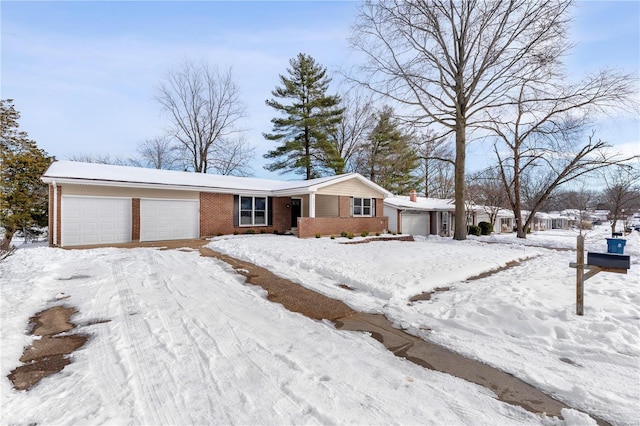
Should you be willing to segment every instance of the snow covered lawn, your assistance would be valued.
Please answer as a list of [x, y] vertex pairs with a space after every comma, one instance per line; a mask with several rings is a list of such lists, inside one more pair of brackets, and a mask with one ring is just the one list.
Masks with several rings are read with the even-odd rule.
[[[526, 241], [518, 241], [513, 234], [476, 238], [462, 242], [434, 237], [420, 239], [416, 242], [377, 242], [353, 245], [338, 244], [346, 239], [292, 240], [283, 244], [274, 236], [217, 238], [208, 246], [267, 268], [273, 272], [327, 295], [341, 299], [358, 310], [385, 314], [390, 319], [411, 332], [442, 344], [458, 352], [509, 372], [574, 407], [594, 413], [615, 424], [638, 424], [638, 408], [640, 401], [640, 233], [628, 235], [625, 252], [632, 256], [632, 268], [627, 275], [607, 273], [597, 275], [585, 282], [585, 317], [575, 315], [575, 270], [567, 266], [576, 259], [575, 251], [559, 251], [548, 248], [575, 248], [577, 232], [554, 230], [531, 234]], [[586, 234], [586, 250], [596, 252], [607, 252], [606, 239], [611, 229], [603, 225]], [[506, 265], [510, 261], [526, 259], [516, 266], [479, 280], [465, 281], [481, 273]], [[441, 287], [450, 287], [450, 291], [436, 292], [430, 301], [409, 303], [410, 297]], [[341, 288], [343, 283], [355, 291]]]
[[[263, 290], [243, 284], [244, 278], [219, 261], [188, 251], [145, 249], [103, 249], [71, 251], [39, 247], [21, 249], [0, 263], [1, 424], [524, 424], [563, 424], [495, 400], [490, 391], [456, 378], [419, 367], [388, 352], [382, 345], [361, 333], [338, 331], [331, 324], [307, 319], [266, 300]], [[637, 233], [628, 237], [626, 253], [632, 255], [632, 269], [628, 275], [601, 274], [586, 282], [585, 317], [575, 316], [575, 271], [567, 267], [576, 254], [533, 247], [503, 236], [459, 242], [448, 239], [423, 239], [414, 243], [388, 242], [348, 245], [327, 238], [303, 240], [285, 236], [257, 235], [215, 238], [210, 247], [255, 263], [327, 295], [342, 299], [356, 309], [381, 313], [415, 333], [510, 372], [578, 408], [592, 412], [616, 424], [636, 424], [640, 374], [640, 295], [638, 289], [640, 239]], [[73, 331], [90, 334], [90, 341], [72, 355], [73, 363], [27, 392], [14, 391], [6, 375], [19, 364], [19, 357], [32, 338], [27, 335], [28, 318], [36, 312], [61, 303], [78, 308], [79, 313], [71, 319], [81, 327]], [[533, 234], [526, 244], [573, 246], [575, 233]], [[519, 265], [483, 279], [466, 282], [468, 278], [520, 259], [529, 259]], [[410, 297], [438, 287], [451, 287], [428, 300], [409, 304]], [[606, 252], [605, 237], [594, 232], [588, 237], [587, 248]], [[564, 414], [568, 424], [589, 424], [588, 417], [568, 409]], [[71, 296], [57, 302], [59, 293]], [[99, 319], [111, 321], [87, 325]]]

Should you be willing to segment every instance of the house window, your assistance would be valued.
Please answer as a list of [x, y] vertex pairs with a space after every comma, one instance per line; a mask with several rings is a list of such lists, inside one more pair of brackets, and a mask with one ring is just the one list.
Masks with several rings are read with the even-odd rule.
[[355, 197], [351, 200], [353, 201], [352, 206], [352, 216], [372, 216], [372, 210], [373, 200], [370, 198], [357, 198]]
[[267, 225], [267, 201], [266, 197], [255, 197], [241, 196], [239, 201], [240, 205], [240, 226], [263, 226]]

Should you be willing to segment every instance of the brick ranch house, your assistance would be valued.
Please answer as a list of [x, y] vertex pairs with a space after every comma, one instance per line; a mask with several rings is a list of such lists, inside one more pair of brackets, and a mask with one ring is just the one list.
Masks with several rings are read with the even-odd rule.
[[49, 245], [54, 246], [68, 246], [201, 238], [234, 233], [293, 233], [302, 238], [320, 235], [337, 235], [344, 231], [359, 233], [363, 231], [382, 232], [388, 228], [388, 218], [384, 216], [383, 199], [392, 195], [388, 191], [356, 173], [340, 175], [304, 181], [284, 181], [161, 170], [68, 161], [54, 161], [41, 178], [49, 186]]

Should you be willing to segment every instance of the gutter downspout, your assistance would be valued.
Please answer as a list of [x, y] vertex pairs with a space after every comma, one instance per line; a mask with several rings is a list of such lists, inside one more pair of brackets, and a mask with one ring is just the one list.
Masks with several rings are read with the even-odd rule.
[[57, 185], [55, 181], [55, 179], [52, 183], [54, 187], [53, 190], [53, 242], [53, 246], [57, 246], [57, 203]]

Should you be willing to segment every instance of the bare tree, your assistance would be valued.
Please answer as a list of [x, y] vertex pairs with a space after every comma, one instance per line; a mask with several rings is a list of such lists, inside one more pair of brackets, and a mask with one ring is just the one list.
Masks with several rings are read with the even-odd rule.
[[255, 157], [255, 146], [249, 144], [244, 135], [240, 135], [235, 138], [227, 141], [223, 144], [216, 145], [213, 150], [209, 160], [209, 169], [213, 170], [217, 173], [222, 175], [249, 176], [253, 175], [253, 170], [248, 159]]
[[640, 169], [637, 161], [633, 166], [623, 167], [611, 167], [604, 170], [602, 176], [606, 186], [604, 190], [604, 200], [610, 211], [611, 225], [612, 235], [616, 230], [617, 222], [621, 217], [623, 220], [623, 228], [626, 228], [625, 211], [630, 215], [635, 210], [640, 209]]
[[105, 164], [127, 166], [131, 165], [131, 161], [128, 159], [126, 159], [119, 155], [113, 157], [109, 154], [98, 154], [82, 153], [68, 156], [66, 158], [71, 161], [83, 162], [88, 163]]
[[228, 145], [235, 143], [238, 139], [231, 138], [241, 131], [238, 127], [238, 122], [245, 114], [245, 105], [240, 101], [239, 90], [233, 79], [231, 69], [222, 72], [203, 63], [199, 64], [186, 60], [181, 68], [169, 72], [158, 88], [157, 100], [170, 117], [171, 123], [169, 133], [184, 149], [190, 161], [190, 167], [195, 172], [206, 173], [209, 166], [217, 161], [224, 161], [224, 158], [212, 158], [213, 152], [217, 155], [224, 155], [229, 152]]
[[139, 159], [134, 160], [133, 163], [138, 166], [158, 169], [177, 170], [182, 170], [185, 168], [181, 163], [181, 156], [180, 148], [174, 144], [168, 136], [161, 136], [147, 139], [138, 146], [137, 151], [139, 155]]
[[362, 7], [351, 44], [368, 57], [368, 63], [362, 67], [366, 80], [358, 80], [361, 84], [408, 107], [418, 120], [428, 124], [436, 124], [441, 137], [455, 133], [455, 240], [466, 239], [465, 212], [465, 165], [468, 128], [473, 128], [485, 120], [487, 111], [502, 104], [505, 95], [517, 85], [521, 77], [535, 72], [539, 61], [532, 61], [548, 54], [558, 42], [562, 42], [569, 18], [567, 13], [571, 0], [531, 1], [527, 0], [495, 1], [470, 0], [466, 1], [440, 0], [418, 1], [386, 0], [378, 2], [369, 1]]
[[[611, 146], [604, 141], [594, 141], [594, 132], [586, 139], [584, 133], [595, 113], [608, 113], [614, 108], [625, 106], [634, 107], [632, 99], [635, 82], [633, 76], [607, 71], [592, 75], [575, 84], [567, 84], [560, 70], [560, 51], [555, 56], [549, 55], [543, 59], [539, 71], [522, 78], [518, 91], [505, 95], [505, 106], [494, 111], [491, 122], [483, 126], [495, 135], [494, 147], [504, 186], [509, 195], [509, 202], [517, 221], [517, 237], [526, 239], [526, 230], [535, 213], [559, 186], [576, 178], [612, 164], [622, 163], [630, 159], [611, 152]], [[530, 211], [527, 221], [523, 220], [522, 210], [526, 203]], [[527, 204], [523, 198], [528, 198]]]
[[454, 181], [453, 177], [454, 161], [454, 157], [453, 148], [451, 142], [448, 138], [438, 138], [432, 130], [428, 130], [418, 133], [414, 138], [417, 144], [417, 153], [421, 160], [419, 173], [423, 176], [424, 192], [425, 197], [450, 198], [454, 196]]
[[498, 171], [494, 168], [489, 168], [473, 174], [469, 177], [468, 182], [469, 192], [477, 194], [474, 199], [477, 204], [482, 206], [483, 211], [489, 216], [490, 223], [495, 226], [498, 225], [496, 221], [499, 211], [503, 208], [507, 206], [507, 195]]
[[376, 114], [371, 96], [365, 94], [356, 88], [348, 92], [343, 96], [341, 105], [344, 109], [343, 115], [341, 120], [336, 127], [335, 135], [332, 135], [337, 150], [340, 156], [344, 161], [344, 170], [337, 170], [336, 173], [347, 172], [353, 172], [357, 170], [357, 156], [363, 145], [367, 143], [367, 139], [376, 124]]

